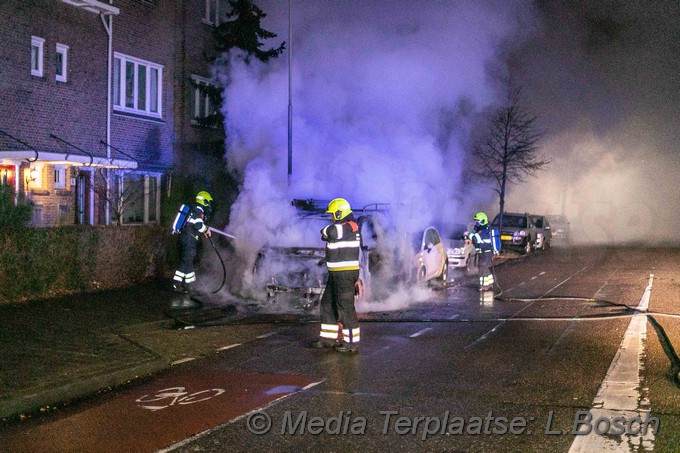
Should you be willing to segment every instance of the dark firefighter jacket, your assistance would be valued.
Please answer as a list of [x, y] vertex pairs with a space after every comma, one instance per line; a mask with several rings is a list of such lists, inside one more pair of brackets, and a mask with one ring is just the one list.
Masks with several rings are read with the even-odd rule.
[[204, 234], [208, 231], [208, 227], [205, 222], [207, 216], [202, 206], [197, 205], [193, 207], [190, 213], [185, 226], [182, 231], [183, 234], [187, 234], [191, 235], [194, 239], [199, 240], [200, 234]]
[[495, 230], [491, 230], [488, 226], [477, 226], [474, 233], [470, 234], [470, 238], [477, 249], [483, 253], [486, 252], [497, 252], [496, 247], [496, 241], [494, 241]]
[[330, 272], [354, 270], [359, 270], [359, 261], [360, 235], [358, 225], [351, 214], [343, 219], [325, 227], [321, 231], [322, 239], [327, 242], [326, 247], [326, 259], [327, 267]]

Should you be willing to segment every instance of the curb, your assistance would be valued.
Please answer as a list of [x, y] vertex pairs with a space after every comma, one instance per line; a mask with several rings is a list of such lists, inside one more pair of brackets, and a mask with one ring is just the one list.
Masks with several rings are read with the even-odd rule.
[[155, 358], [130, 367], [81, 379], [76, 379], [71, 383], [51, 388], [40, 390], [36, 392], [27, 391], [23, 394], [15, 394], [5, 399], [0, 399], [0, 418], [5, 419], [14, 417], [26, 413], [35, 412], [44, 407], [52, 405], [57, 406], [76, 399], [92, 395], [107, 388], [120, 385], [136, 379], [156, 373], [171, 367], [166, 361], [159, 358]]

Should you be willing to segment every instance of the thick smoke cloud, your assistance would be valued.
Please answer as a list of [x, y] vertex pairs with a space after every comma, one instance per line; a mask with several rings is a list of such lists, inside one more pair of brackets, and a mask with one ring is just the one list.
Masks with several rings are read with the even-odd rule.
[[[680, 204], [679, 178], [680, 118], [680, 7], [678, 2], [562, 1], [511, 2], [434, 0], [420, 1], [292, 0], [292, 36], [293, 170], [289, 185], [287, 177], [288, 51], [269, 63], [244, 64], [238, 55], [227, 55], [215, 72], [226, 84], [224, 109], [227, 134], [227, 161], [242, 181], [242, 191], [232, 210], [229, 230], [239, 238], [237, 245], [246, 281], [258, 249], [267, 242], [296, 243], [292, 198], [346, 198], [356, 207], [382, 201], [398, 207], [395, 221], [411, 232], [433, 223], [443, 225], [466, 222], [480, 207], [495, 215], [499, 203], [489, 183], [475, 183], [465, 178], [471, 131], [485, 109], [503, 101], [502, 81], [509, 76], [524, 87], [524, 94], [544, 133], [541, 152], [554, 160], [548, 169], [526, 183], [510, 187], [505, 209], [546, 214], [567, 213], [579, 238], [592, 243], [641, 240], [676, 241], [679, 237], [673, 221]], [[278, 34], [265, 48], [288, 40], [288, 1], [262, 0], [257, 3], [268, 15], [261, 26]], [[318, 231], [310, 231], [305, 240], [318, 243]]]
[[574, 2], [548, 1], [538, 2], [536, 12], [540, 26], [536, 34], [510, 53], [511, 70], [523, 82], [534, 109], [546, 133], [543, 150], [555, 159], [549, 169], [527, 185], [512, 188], [508, 201], [511, 209], [567, 214], [580, 239], [588, 242], [677, 241], [680, 236], [674, 220], [680, 207], [680, 165], [680, 74], [680, 2], [668, 0], [651, 2], [589, 1]]
[[[288, 186], [287, 157], [288, 52], [265, 65], [257, 62], [245, 65], [237, 55], [231, 55], [217, 73], [229, 84], [224, 94], [229, 166], [243, 179], [243, 190], [234, 206], [229, 227], [239, 240], [236, 246], [247, 252], [246, 268], [251, 264], [255, 251], [266, 242], [286, 242], [287, 226], [295, 217], [289, 205], [292, 198], [347, 198], [355, 209], [371, 203], [390, 203], [398, 214], [395, 221], [407, 231], [415, 231], [433, 223], [444, 226], [469, 220], [470, 213], [489, 203], [494, 192], [462, 184], [466, 157], [464, 147], [475, 113], [494, 102], [493, 81], [487, 77], [487, 68], [497, 57], [499, 46], [526, 27], [528, 2], [475, 2], [394, 0], [381, 2], [292, 0], [293, 173]], [[279, 35], [267, 47], [288, 39], [288, 3], [279, 1], [257, 2], [268, 15], [261, 26]], [[318, 231], [311, 233], [311, 241], [319, 242]]]

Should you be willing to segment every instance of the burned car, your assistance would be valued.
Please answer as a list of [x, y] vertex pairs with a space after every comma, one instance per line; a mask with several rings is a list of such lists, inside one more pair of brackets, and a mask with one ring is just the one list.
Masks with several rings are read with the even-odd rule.
[[[325, 287], [327, 272], [325, 260], [325, 244], [320, 237], [320, 230], [330, 223], [330, 218], [326, 211], [327, 202], [323, 200], [304, 199], [306, 200], [293, 200], [292, 204], [296, 208], [297, 216], [294, 226], [298, 231], [296, 235], [296, 246], [280, 246], [269, 244], [262, 248], [258, 254], [253, 271], [258, 281], [265, 285], [267, 302], [294, 308], [311, 309], [318, 306]], [[357, 285], [357, 298], [362, 299], [368, 298], [371, 293], [373, 274], [380, 271], [382, 261], [376, 251], [382, 232], [369, 208], [353, 210], [359, 229], [361, 239], [359, 260], [360, 264], [359, 281]], [[373, 213], [378, 209], [376, 204]]]

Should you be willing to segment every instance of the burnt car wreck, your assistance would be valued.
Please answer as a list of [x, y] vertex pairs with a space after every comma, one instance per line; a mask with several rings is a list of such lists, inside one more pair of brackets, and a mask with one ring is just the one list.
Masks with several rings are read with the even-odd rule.
[[267, 247], [258, 254], [255, 272], [264, 274], [268, 276], [266, 287], [267, 303], [280, 303], [286, 299], [298, 308], [308, 309], [318, 305], [325, 286], [325, 248], [297, 247]]
[[[325, 213], [327, 201], [307, 199], [309, 200], [293, 200], [292, 205], [296, 208], [297, 216], [295, 228], [299, 230], [297, 235], [299, 246], [281, 246], [270, 244], [264, 247], [258, 254], [253, 271], [257, 281], [263, 286], [267, 304], [273, 304], [281, 307], [308, 310], [313, 309], [319, 305], [325, 286], [327, 272], [325, 260], [325, 245], [320, 238], [320, 230], [330, 222], [329, 215]], [[378, 248], [380, 231], [372, 213], [378, 212], [382, 205], [374, 204], [362, 209], [354, 209], [355, 218], [359, 226], [361, 236], [360, 257], [360, 275], [357, 287], [357, 299], [364, 299], [370, 296], [374, 274], [379, 273], [381, 260]]]

